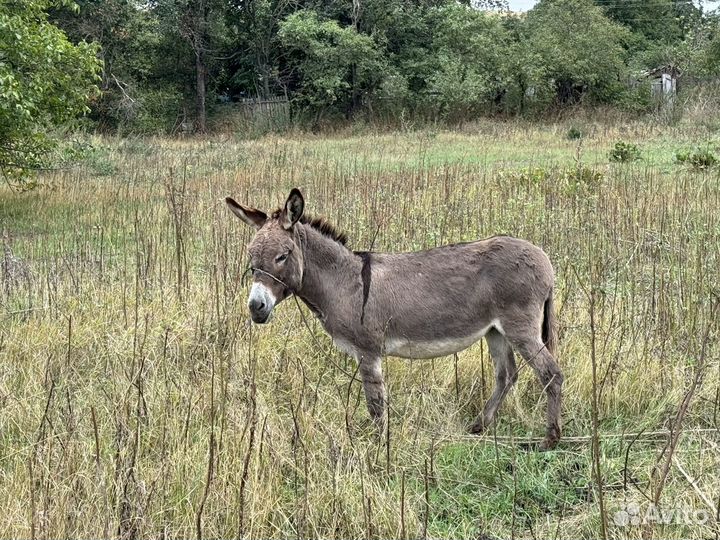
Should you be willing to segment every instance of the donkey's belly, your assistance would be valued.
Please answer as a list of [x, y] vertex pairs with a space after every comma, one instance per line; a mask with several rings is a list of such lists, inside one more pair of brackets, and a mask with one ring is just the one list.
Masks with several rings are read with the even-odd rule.
[[452, 354], [464, 350], [483, 337], [493, 326], [502, 332], [498, 321], [492, 321], [490, 324], [469, 335], [463, 337], [439, 338], [429, 340], [415, 339], [413, 340], [401, 337], [394, 337], [386, 339], [385, 344], [385, 354], [404, 358], [417, 359], [433, 358]]

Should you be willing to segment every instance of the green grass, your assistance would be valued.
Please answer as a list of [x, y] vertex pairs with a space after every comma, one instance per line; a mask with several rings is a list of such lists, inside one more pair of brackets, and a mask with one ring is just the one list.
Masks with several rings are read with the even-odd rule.
[[[42, 188], [26, 194], [0, 188], [0, 226], [5, 244], [31, 271], [30, 281], [0, 273], [0, 537], [195, 536], [199, 522], [203, 537], [460, 538], [487, 536], [502, 538], [599, 537], [601, 517], [591, 450], [593, 392], [598, 392], [599, 451], [608, 534], [611, 538], [715, 537], [717, 521], [618, 527], [612, 515], [629, 502], [644, 503], [658, 485], [656, 472], [668, 429], [702, 357], [705, 376], [690, 405], [661, 499], [664, 506], [700, 510], [720, 497], [718, 414], [719, 357], [717, 316], [712, 311], [720, 281], [720, 173], [717, 168], [698, 171], [675, 162], [677, 150], [711, 142], [716, 135], [694, 127], [664, 128], [642, 123], [605, 124], [583, 120], [581, 140], [566, 139], [570, 123], [544, 124], [481, 122], [457, 131], [272, 136], [250, 141], [227, 137], [194, 140], [93, 138], [94, 156], [76, 168], [45, 174]], [[564, 441], [556, 451], [541, 453], [527, 446], [543, 434], [545, 398], [528, 367], [501, 408], [497, 429], [479, 438], [465, 432], [492, 390], [492, 366], [484, 343], [453, 357], [426, 361], [385, 360], [384, 366], [391, 402], [389, 447], [374, 436], [351, 359], [337, 351], [305, 308], [308, 329], [293, 299], [278, 307], [272, 325], [257, 328], [248, 322], [245, 246], [252, 232], [231, 216], [221, 200], [227, 195], [267, 210], [279, 206], [294, 185], [303, 189], [309, 213], [324, 215], [348, 234], [355, 249], [408, 250], [505, 233], [529, 239], [547, 250], [557, 271], [556, 299], [561, 336], [559, 358], [564, 374]], [[639, 145], [641, 161], [611, 165], [607, 154], [619, 139]], [[593, 387], [591, 352], [594, 344], [599, 384]], [[595, 295], [592, 339], [589, 294]]]
[[[523, 528], [529, 526], [547, 514], [556, 515], [574, 507], [581, 508], [583, 491], [587, 489], [590, 476], [590, 467], [582, 455], [560, 459], [549, 453], [516, 452], [514, 448], [503, 446], [496, 450], [490, 445], [479, 446], [455, 444], [442, 449], [435, 466], [438, 478], [432, 490], [431, 500], [433, 512], [432, 518], [433, 536], [460, 538], [475, 537], [480, 533], [492, 534], [492, 529], [488, 530], [488, 518], [495, 516], [515, 516]], [[453, 529], [461, 525], [470, 528], [463, 530]]]

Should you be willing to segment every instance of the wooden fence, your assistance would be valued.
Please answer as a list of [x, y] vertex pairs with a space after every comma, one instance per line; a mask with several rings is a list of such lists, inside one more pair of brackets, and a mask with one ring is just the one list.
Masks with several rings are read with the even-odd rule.
[[290, 111], [289, 102], [287, 98], [283, 96], [274, 96], [266, 98], [244, 98], [234, 104], [234, 108], [237, 108], [241, 112], [243, 119], [255, 125], [265, 125], [269, 127], [282, 127], [288, 125], [290, 120]]

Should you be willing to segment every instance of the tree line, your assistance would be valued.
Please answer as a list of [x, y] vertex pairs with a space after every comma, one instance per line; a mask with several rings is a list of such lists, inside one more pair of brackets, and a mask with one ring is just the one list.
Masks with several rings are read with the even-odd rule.
[[282, 95], [290, 98], [294, 114], [309, 124], [361, 117], [392, 121], [405, 114], [454, 122], [481, 114], [542, 112], [548, 108], [583, 101], [641, 108], [648, 105], [645, 84], [639, 93], [626, 83], [644, 70], [672, 63], [688, 75], [711, 75], [718, 70], [720, 43], [717, 20], [689, 0], [542, 0], [524, 16], [514, 16], [502, 10], [501, 2], [469, 3], [447, 0], [115, 0], [75, 0], [80, 10], [55, 9], [50, 18], [75, 43], [97, 43], [103, 63], [100, 99], [93, 103], [93, 117], [102, 128], [141, 131], [167, 130], [181, 118], [193, 120], [197, 131], [205, 131], [208, 112], [217, 102], [240, 97]]
[[83, 122], [93, 129], [121, 133], [167, 133], [183, 123], [202, 133], [218, 104], [246, 97], [287, 96], [295, 119], [306, 126], [358, 119], [392, 123], [407, 117], [455, 122], [487, 114], [539, 114], [555, 108], [578, 103], [601, 103], [641, 111], [650, 105], [648, 84], [628, 84], [645, 70], [671, 64], [685, 79], [717, 77], [720, 73], [720, 25], [717, 11], [708, 12], [689, 0], [541, 0], [527, 14], [511, 14], [500, 0], [59, 0], [7, 0], [0, 4], [0, 162], [6, 175], [22, 161], [40, 166], [42, 153], [53, 144], [44, 129], [85, 113]]

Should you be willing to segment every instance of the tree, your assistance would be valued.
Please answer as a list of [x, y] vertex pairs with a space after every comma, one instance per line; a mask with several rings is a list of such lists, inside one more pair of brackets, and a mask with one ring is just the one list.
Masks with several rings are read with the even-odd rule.
[[228, 26], [236, 26], [237, 41], [234, 46], [236, 52], [230, 60], [229, 66], [230, 76], [229, 85], [237, 92], [253, 94], [267, 98], [279, 91], [284, 92], [284, 82], [280, 73], [280, 44], [278, 38], [279, 25], [284, 18], [298, 8], [291, 0], [233, 0], [231, 8], [228, 13]]
[[705, 16], [700, 23], [688, 32], [682, 43], [672, 49], [671, 63], [678, 67], [684, 78], [699, 80], [717, 78], [720, 74], [720, 13], [715, 12]]
[[635, 44], [638, 48], [645, 48], [656, 45], [676, 43], [682, 40], [688, 29], [696, 24], [701, 15], [701, 10], [688, 0], [636, 0], [621, 2], [614, 0], [595, 0], [609, 18], [630, 28], [639, 39]]
[[607, 18], [600, 9], [589, 0], [541, 0], [535, 8], [527, 14], [527, 44], [541, 59], [545, 85], [534, 90], [546, 94], [549, 89], [560, 104], [579, 102], [587, 95], [599, 101], [611, 101], [624, 85], [627, 72], [625, 60], [626, 53], [623, 45], [629, 34], [627, 29]]
[[[83, 42], [73, 46], [62, 31], [48, 21], [47, 10], [59, 4], [50, 0], [17, 0], [0, 4], [0, 170], [9, 181], [25, 179], [29, 170], [47, 167], [51, 152], [58, 143], [47, 133], [51, 128], [64, 123], [88, 111], [88, 100], [96, 94], [98, 77], [101, 63], [96, 56], [97, 47]], [[65, 0], [64, 5], [73, 5]]]
[[504, 59], [502, 66], [506, 88], [503, 103], [505, 112], [524, 114], [528, 109], [528, 100], [537, 93], [538, 89], [549, 88], [548, 71], [543, 57], [530, 40], [530, 33], [527, 22], [524, 18], [516, 17], [508, 17], [503, 22], [509, 37], [507, 45], [504, 50]]
[[174, 81], [156, 80], [160, 67], [158, 46], [159, 34], [157, 18], [148, 10], [139, 8], [138, 0], [76, 0], [75, 9], [52, 9], [49, 13], [51, 22], [63, 30], [73, 43], [94, 42], [99, 46], [99, 56], [102, 61], [100, 88], [101, 96], [92, 102], [90, 117], [100, 130], [122, 132], [129, 130], [142, 132], [149, 131], [162, 131], [159, 127], [174, 121], [178, 111], [165, 112], [153, 106], [152, 95], [160, 90], [167, 111], [172, 100]]
[[177, 83], [183, 85], [190, 64], [194, 75], [195, 131], [201, 133], [206, 132], [207, 126], [208, 82], [216, 67], [226, 59], [223, 52], [231, 38], [230, 29], [225, 23], [227, 3], [223, 0], [152, 0], [149, 4], [159, 23], [159, 31], [162, 42], [160, 49], [169, 53], [180, 51], [183, 57], [180, 62], [173, 66], [169, 66], [169, 77], [174, 72]]
[[502, 67], [505, 61], [505, 52], [508, 46], [508, 37], [499, 18], [460, 4], [452, 4], [429, 11], [429, 25], [434, 31], [432, 50], [428, 51], [437, 64], [429, 78], [426, 93], [428, 100], [439, 105], [443, 115], [452, 121], [458, 121], [490, 111], [501, 100], [505, 90]]
[[295, 87], [299, 103], [319, 115], [326, 110], [345, 113], [348, 118], [360, 107], [360, 98], [364, 95], [371, 95], [381, 82], [386, 66], [381, 52], [371, 37], [360, 33], [352, 26], [343, 27], [334, 20], [322, 20], [314, 11], [304, 10], [292, 14], [281, 23], [278, 36], [288, 55], [288, 63], [295, 72]]
[[613, 0], [594, 0], [609, 18], [631, 30], [625, 46], [628, 52], [630, 66], [636, 71], [656, 68], [663, 65], [685, 63], [683, 42], [703, 24], [703, 11], [688, 0], [634, 0], [630, 2], [617, 2]]
[[701, 62], [703, 63], [703, 75], [716, 77], [720, 76], [720, 13], [716, 13], [707, 23], [707, 44], [705, 48], [704, 58]]

